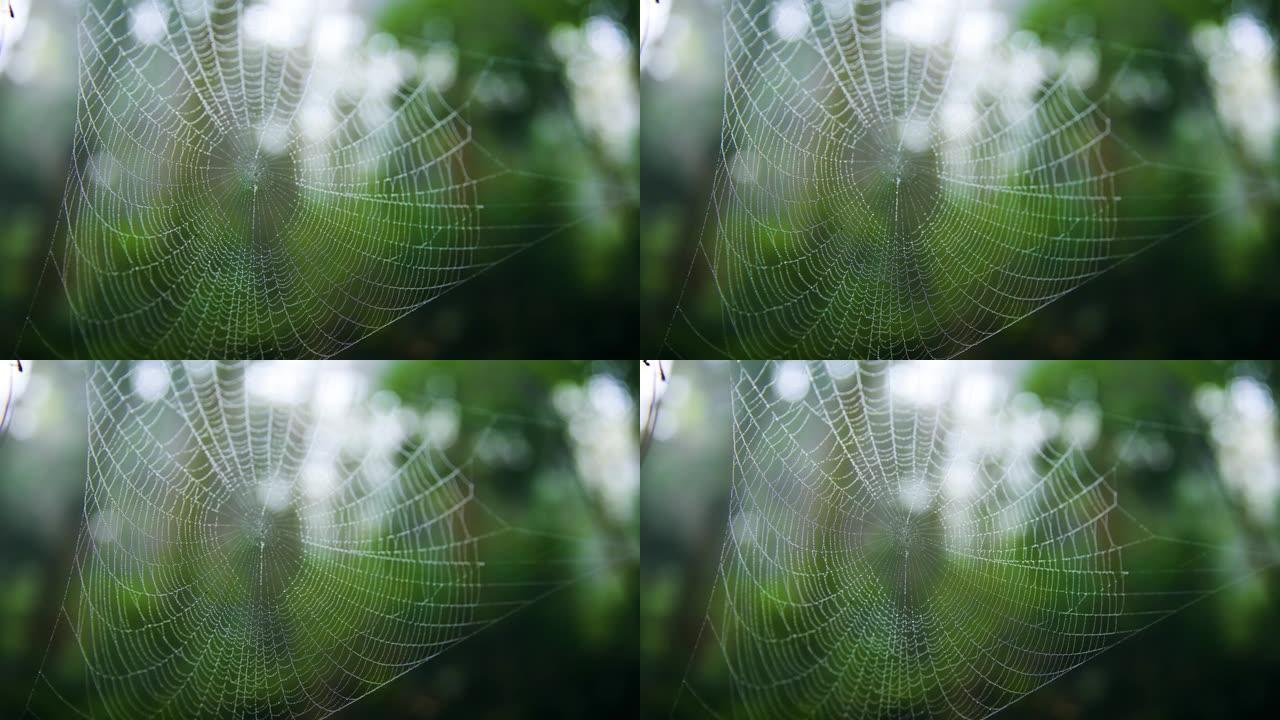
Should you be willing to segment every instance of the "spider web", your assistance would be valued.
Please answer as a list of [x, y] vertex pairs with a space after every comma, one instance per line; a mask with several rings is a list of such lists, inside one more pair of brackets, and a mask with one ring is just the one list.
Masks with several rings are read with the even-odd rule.
[[1044, 54], [1016, 33], [979, 51], [983, 35], [958, 20], [964, 10], [985, 8], [983, 1], [932, 4], [908, 18], [911, 3], [888, 0], [729, 0], [725, 13], [726, 87], [721, 154], [704, 233], [665, 341], [676, 354], [696, 356], [707, 350], [732, 358], [827, 357], [911, 358], [957, 355], [1160, 240], [1206, 220], [1208, 216], [1168, 205], [1167, 192], [1199, 201], [1215, 193], [1205, 172], [1149, 160], [1115, 134], [1103, 106], [1114, 88], [1087, 93], [1079, 70], [1062, 57], [1036, 76]]
[[[475, 140], [464, 115], [475, 97], [451, 106], [426, 69], [407, 66], [403, 55], [367, 47], [342, 58], [323, 58], [324, 47], [279, 29], [279, 6], [242, 0], [112, 0], [88, 3], [79, 30], [81, 53], [80, 86], [73, 155], [55, 244], [44, 272], [60, 281], [75, 325], [74, 353], [98, 357], [330, 357], [538, 242], [563, 232], [567, 226], [528, 224], [527, 211], [485, 195], [496, 179], [517, 176], [547, 188], [547, 205], [565, 205], [553, 197], [568, 183], [510, 169]], [[368, 71], [352, 69], [367, 59]]]
[[81, 534], [62, 613], [26, 708], [30, 717], [60, 717], [70, 709], [87, 717], [320, 717], [329, 715], [594, 569], [573, 568], [574, 538], [508, 525], [479, 500], [468, 474], [472, 461], [457, 465], [433, 441], [389, 429], [385, 417], [360, 404], [343, 408], [336, 378], [320, 370], [298, 396], [289, 399], [252, 364], [95, 364], [89, 382], [89, 458]]
[[[1270, 565], [1263, 552], [1235, 567], [1229, 558], [1252, 551], [1170, 538], [1144, 525], [1119, 504], [1111, 473], [1097, 471], [1077, 448], [1056, 449], [1029, 430], [1034, 417], [961, 412], [967, 399], [958, 389], [927, 400], [928, 382], [900, 378], [895, 366], [843, 364], [833, 369], [817, 362], [802, 372], [800, 400], [769, 372], [740, 369], [732, 392], [734, 452], [729, 522], [711, 605], [672, 716], [759, 717], [988, 717], [1152, 624]], [[712, 703], [718, 676], [732, 684], [727, 708]]]

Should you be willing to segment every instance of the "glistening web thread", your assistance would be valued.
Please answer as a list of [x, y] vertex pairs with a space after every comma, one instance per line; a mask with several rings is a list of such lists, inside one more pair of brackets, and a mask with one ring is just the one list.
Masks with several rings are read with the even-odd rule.
[[708, 612], [673, 709], [672, 717], [773, 718], [988, 717], [1171, 615], [1277, 564], [1274, 551], [1172, 536], [1126, 510], [1115, 470], [1096, 470], [1083, 450], [1036, 430], [1036, 419], [917, 373], [909, 366], [859, 363], [739, 365], [732, 387], [733, 451], [728, 520]]
[[[350, 43], [349, 32], [314, 27], [316, 8], [282, 19], [280, 6], [236, 0], [86, 4], [78, 31], [81, 59], [74, 146], [56, 236], [43, 271], [42, 284], [61, 286], [62, 297], [38, 294], [23, 334], [42, 353], [99, 357], [331, 357], [501, 263], [608, 210], [616, 192], [514, 168], [476, 139], [466, 117], [476, 109], [477, 89], [491, 86], [496, 59], [489, 59], [463, 101], [446, 99], [460, 60], [473, 56], [446, 43], [424, 60], [379, 36], [365, 43]], [[497, 183], [516, 180], [536, 188], [553, 215], [504, 201]], [[72, 338], [52, 331], [71, 315]]]
[[1125, 101], [1148, 67], [1180, 68], [1196, 56], [1179, 57], [1113, 47], [1096, 38], [1038, 38], [1010, 27], [1013, 21], [981, 0], [939, 5], [905, 0], [731, 0], [724, 4], [725, 90], [720, 159], [706, 221], [666, 335], [666, 351], [674, 356], [748, 358], [923, 358], [956, 356], [1071, 292], [1116, 264], [1246, 202], [1265, 187], [1225, 192], [1213, 170], [1147, 156], [1150, 151], [1117, 132], [1108, 108]]
[[82, 524], [62, 609], [26, 706], [29, 717], [61, 717], [70, 712], [105, 718], [213, 717], [322, 717], [334, 713], [491, 626], [604, 567], [609, 562], [587, 538], [510, 524], [484, 503], [471, 477], [484, 465], [474, 455], [462, 461], [422, 432], [392, 432], [389, 417], [353, 395], [343, 399], [337, 366], [286, 369], [292, 379], [310, 372], [311, 382], [285, 392], [286, 382], [257, 363], [95, 363], [89, 381], [89, 449]]

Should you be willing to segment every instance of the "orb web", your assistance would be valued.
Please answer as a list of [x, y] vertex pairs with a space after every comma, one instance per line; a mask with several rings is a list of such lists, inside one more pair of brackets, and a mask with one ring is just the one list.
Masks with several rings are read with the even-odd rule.
[[[562, 225], [533, 223], [491, 190], [499, 178], [519, 176], [560, 193], [568, 182], [514, 171], [477, 141], [464, 115], [475, 99], [446, 100], [439, 69], [375, 38], [363, 44], [337, 45], [346, 31], [321, 26], [317, 10], [254, 0], [112, 0], [87, 4], [78, 31], [81, 54], [78, 104], [71, 166], [47, 276], [61, 283], [74, 329], [73, 354], [94, 357], [331, 357], [532, 245], [564, 231]], [[590, 214], [592, 201], [558, 202]]]
[[61, 615], [26, 709], [30, 717], [59, 717], [71, 712], [106, 718], [213, 717], [322, 717], [337, 711], [577, 578], [584, 571], [553, 552], [573, 556], [573, 537], [541, 538], [544, 548], [517, 558], [518, 533], [532, 538], [539, 532], [508, 525], [477, 498], [466, 464], [455, 464], [443, 448], [410, 431], [396, 430], [395, 414], [339, 401], [347, 380], [339, 370], [311, 371], [312, 387], [294, 381], [309, 372], [293, 362], [265, 373], [259, 365], [151, 362], [95, 365], [89, 383], [89, 457], [81, 533]]
[[887, 365], [867, 364], [835, 368], [812, 362], [799, 383], [778, 380], [782, 365], [738, 369], [733, 389], [733, 456], [728, 525], [707, 615], [672, 717], [817, 718], [986, 718], [1163, 618], [1276, 562], [1259, 556], [1256, 567], [1242, 569], [1223, 559], [1227, 548], [1173, 538], [1151, 529], [1120, 505], [1112, 473], [1095, 470], [1084, 452], [1035, 435], [1036, 416], [959, 410], [972, 398]]
[[1129, 177], [1161, 177], [1156, 186], [1181, 183], [1188, 192], [1212, 193], [1201, 172], [1148, 160], [1114, 132], [1104, 106], [1113, 88], [1091, 86], [1097, 79], [1020, 33], [1000, 32], [989, 4], [979, 0], [937, 4], [900, 0], [729, 0], [724, 15], [726, 69], [721, 154], [702, 237], [665, 341], [679, 355], [699, 356], [707, 351], [732, 358], [947, 357], [963, 352], [1158, 241], [1206, 219], [1202, 216], [1175, 217], [1148, 203], [1165, 191], [1120, 182]]

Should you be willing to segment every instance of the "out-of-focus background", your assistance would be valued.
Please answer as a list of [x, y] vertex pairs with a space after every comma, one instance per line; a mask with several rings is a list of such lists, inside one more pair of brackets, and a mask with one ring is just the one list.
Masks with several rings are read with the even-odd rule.
[[[992, 358], [1233, 357], [1268, 356], [1280, 326], [1280, 288], [1273, 280], [1280, 264], [1276, 217], [1280, 202], [1268, 188], [1274, 185], [1280, 124], [1280, 79], [1276, 66], [1278, 6], [1259, 0], [1135, 0], [1025, 0], [954, 2], [896, 0], [905, 26], [896, 30], [916, 35], [947, 35], [931, 23], [957, 6], [976, 47], [997, 38], [1014, 39], [1039, 59], [1052, 52], [1095, 77], [1085, 94], [1098, 97], [1106, 90], [1113, 131], [1150, 157], [1197, 169], [1213, 179], [1207, 193], [1185, 191], [1169, 206], [1137, 206], [1142, 215], [1168, 220], [1148, 224], [1152, 233], [1171, 235], [1141, 255], [1114, 268], [971, 349], [967, 356]], [[697, 256], [698, 240], [714, 230], [714, 216], [707, 213], [720, 150], [722, 112], [725, 100], [723, 19], [725, 3], [715, 0], [646, 3], [641, 30], [641, 185], [645, 208], [642, 236], [642, 333], [648, 354], [662, 354], [669, 327], [671, 347], [703, 347], [707, 344], [671, 319], [683, 286], [692, 288], [684, 307], [710, 342], [716, 342], [720, 310], [705, 260]], [[757, 19], [762, 32], [784, 37], [782, 22], [802, 2], [779, 0]], [[1173, 234], [1180, 222], [1175, 216], [1202, 218], [1195, 227]], [[995, 62], [983, 66], [994, 78], [1010, 69]]]
[[[1280, 437], [1276, 404], [1280, 375], [1272, 362], [1014, 362], [915, 363], [899, 368], [921, 386], [980, 390], [1015, 406], [1018, 420], [1000, 442], [1079, 446], [1096, 469], [1116, 468], [1109, 480], [1122, 507], [1155, 527], [1176, 528], [1183, 539], [1211, 538], [1228, 543], [1243, 540], [1274, 549], [1280, 536]], [[707, 661], [712, 642], [696, 650], [726, 531], [732, 458], [730, 393], [739, 371], [758, 376], [762, 365], [748, 362], [744, 371], [727, 362], [678, 361], [663, 366], [668, 381], [641, 376], [641, 418], [654, 398], [660, 399], [650, 445], [641, 466], [641, 643], [644, 716], [668, 717], [690, 667], [701, 697], [713, 708], [726, 708], [729, 684], [721, 663]], [[1136, 635], [1000, 712], [999, 718], [1138, 718], [1271, 717], [1279, 697], [1274, 680], [1280, 672], [1280, 650], [1274, 640], [1280, 630], [1280, 572], [1273, 567], [1208, 597]], [[787, 362], [763, 371], [766, 396], [800, 402], [808, 392], [803, 365]], [[1184, 567], [1170, 585], [1193, 588], [1198, 580], [1195, 569]], [[704, 717], [695, 704], [685, 695], [676, 717]]]
[[[572, 540], [561, 560], [569, 565], [544, 568], [520, 553], [538, 552], [516, 535], [498, 537], [489, 548], [512, 563], [527, 562], [535, 575], [546, 571], [577, 579], [369, 695], [334, 717], [444, 718], [628, 717], [637, 705], [638, 468], [636, 461], [636, 370], [633, 362], [323, 362], [324, 392], [348, 394], [348, 400], [367, 403], [374, 420], [356, 422], [338, 435], [381, 435], [374, 441], [394, 445], [411, 436], [428, 439], [456, 464], [470, 458], [467, 472], [479, 500], [511, 527], [550, 532]], [[0, 376], [0, 404], [13, 392], [10, 422], [0, 441], [0, 674], [0, 715], [18, 717], [36, 678], [67, 586], [81, 515], [87, 463], [86, 363], [26, 362], [21, 373], [9, 362]], [[276, 389], [295, 387], [315, 368], [292, 363], [266, 365], [258, 378]], [[55, 646], [58, 658], [75, 658], [74, 646]]]
[[[260, 0], [279, 12], [324, 14], [313, 26], [357, 47], [376, 47], [377, 52], [353, 54], [351, 62], [402, 62], [405, 57], [432, 74], [433, 83], [455, 107], [472, 98], [464, 116], [478, 142], [510, 168], [563, 181], [564, 204], [548, 203], [545, 183], [530, 181], [502, 184], [503, 204], [539, 208], [525, 235], [503, 237], [502, 242], [533, 242], [547, 233], [546, 225], [563, 230], [353, 347], [350, 354], [361, 357], [629, 357], [638, 320], [638, 283], [636, 272], [638, 101], [635, 5], [624, 0], [497, 0], [339, 0], [317, 4], [301, 0]], [[12, 20], [6, 2], [0, 12], [0, 342], [11, 352], [27, 314], [53, 237], [71, 155], [77, 91], [77, 24], [87, 0], [12, 0]], [[69, 313], [43, 312], [41, 332], [58, 341], [69, 334]], [[38, 298], [42, 311], [64, 306], [57, 277], [47, 278]], [[380, 77], [373, 66], [364, 75]]]

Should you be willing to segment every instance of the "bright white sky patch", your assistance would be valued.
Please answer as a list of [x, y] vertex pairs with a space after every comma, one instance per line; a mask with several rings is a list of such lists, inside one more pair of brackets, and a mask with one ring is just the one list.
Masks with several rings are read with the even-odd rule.
[[949, 499], [962, 500], [972, 497], [978, 487], [978, 475], [973, 463], [965, 459], [954, 459], [947, 465], [942, 484], [942, 491]]
[[451, 46], [433, 48], [423, 57], [421, 71], [424, 81], [439, 92], [444, 92], [451, 88], [456, 81], [458, 69], [457, 49]]
[[338, 484], [338, 476], [331, 462], [309, 461], [302, 469], [302, 491], [310, 499], [320, 499], [328, 496]]
[[584, 27], [588, 44], [593, 52], [602, 59], [606, 61], [616, 61], [625, 57], [630, 48], [630, 43], [620, 26], [616, 23], [603, 17], [598, 16], [589, 19]]
[[1195, 398], [1196, 407], [1209, 422], [1215, 453], [1224, 484], [1240, 498], [1251, 516], [1268, 523], [1275, 522], [1280, 492], [1280, 446], [1277, 442], [1278, 425], [1275, 401], [1268, 386], [1253, 378], [1245, 376], [1233, 379], [1225, 390], [1210, 385], [1198, 389]]
[[312, 38], [312, 47], [314, 55], [327, 61], [339, 61], [354, 49], [365, 35], [365, 27], [363, 22], [358, 16], [342, 12], [321, 15], [316, 22]]
[[1274, 41], [1267, 29], [1251, 14], [1234, 15], [1224, 26], [1203, 23], [1193, 32], [1193, 44], [1207, 63], [1217, 109], [1225, 124], [1235, 133], [1251, 156], [1262, 161], [1271, 160], [1277, 134], [1280, 130], [1280, 85], [1277, 80]]
[[309, 363], [282, 361], [265, 361], [252, 364], [246, 369], [246, 391], [255, 396], [279, 404], [295, 404], [302, 398], [306, 376], [311, 374]]
[[250, 6], [245, 10], [243, 19], [246, 35], [260, 43], [283, 48], [294, 48], [300, 46], [306, 38], [311, 17], [315, 14], [316, 3], [306, 0], [270, 0], [266, 3]]
[[619, 518], [627, 515], [634, 506], [639, 485], [639, 464], [636, 426], [631, 423], [635, 409], [629, 392], [615, 377], [601, 374], [592, 377], [583, 385], [565, 383], [557, 387], [552, 396], [553, 404], [567, 423], [576, 467], [585, 484], [594, 492], [608, 511]]
[[145, 0], [131, 9], [129, 23], [130, 31], [139, 42], [146, 45], [153, 45], [158, 43], [164, 38], [166, 31], [166, 11], [152, 0]]
[[633, 142], [639, 126], [639, 94], [634, 75], [634, 57], [630, 38], [619, 24], [607, 17], [593, 15], [581, 27], [563, 23], [553, 29], [549, 38], [552, 49], [565, 64], [565, 73], [570, 85], [575, 112], [581, 125], [601, 141], [613, 157], [624, 162], [631, 156]]
[[1250, 15], [1234, 15], [1227, 23], [1227, 32], [1231, 46], [1235, 51], [1252, 60], [1259, 61], [1268, 59], [1273, 50], [1274, 44], [1270, 35], [1257, 19]]
[[923, 405], [939, 405], [950, 388], [954, 366], [946, 363], [919, 362], [898, 363], [893, 365], [890, 371], [892, 392], [896, 396], [913, 403]]
[[779, 38], [788, 41], [796, 40], [804, 36], [810, 27], [810, 19], [806, 8], [802, 0], [779, 0], [774, 5], [770, 14], [770, 25]]
[[901, 0], [887, 7], [885, 18], [886, 25], [890, 32], [914, 44], [925, 45], [936, 45], [944, 40], [953, 24], [954, 8], [952, 3], [947, 0]]
[[803, 362], [791, 360], [777, 363], [774, 370], [773, 379], [773, 388], [778, 397], [789, 402], [797, 402], [801, 400], [808, 394], [810, 383], [808, 372]]
[[960, 13], [955, 34], [955, 46], [957, 54], [967, 57], [979, 57], [990, 52], [995, 45], [1006, 37], [1008, 30], [1008, 20], [1002, 13], [980, 10]]
[[977, 419], [987, 417], [993, 412], [1004, 391], [1002, 379], [993, 374], [980, 371], [966, 374], [958, 382], [954, 403], [957, 415], [963, 419]]
[[163, 398], [170, 388], [170, 374], [167, 365], [160, 361], [142, 361], [136, 366], [131, 377], [134, 391], [139, 397], [148, 402], [153, 402]]

